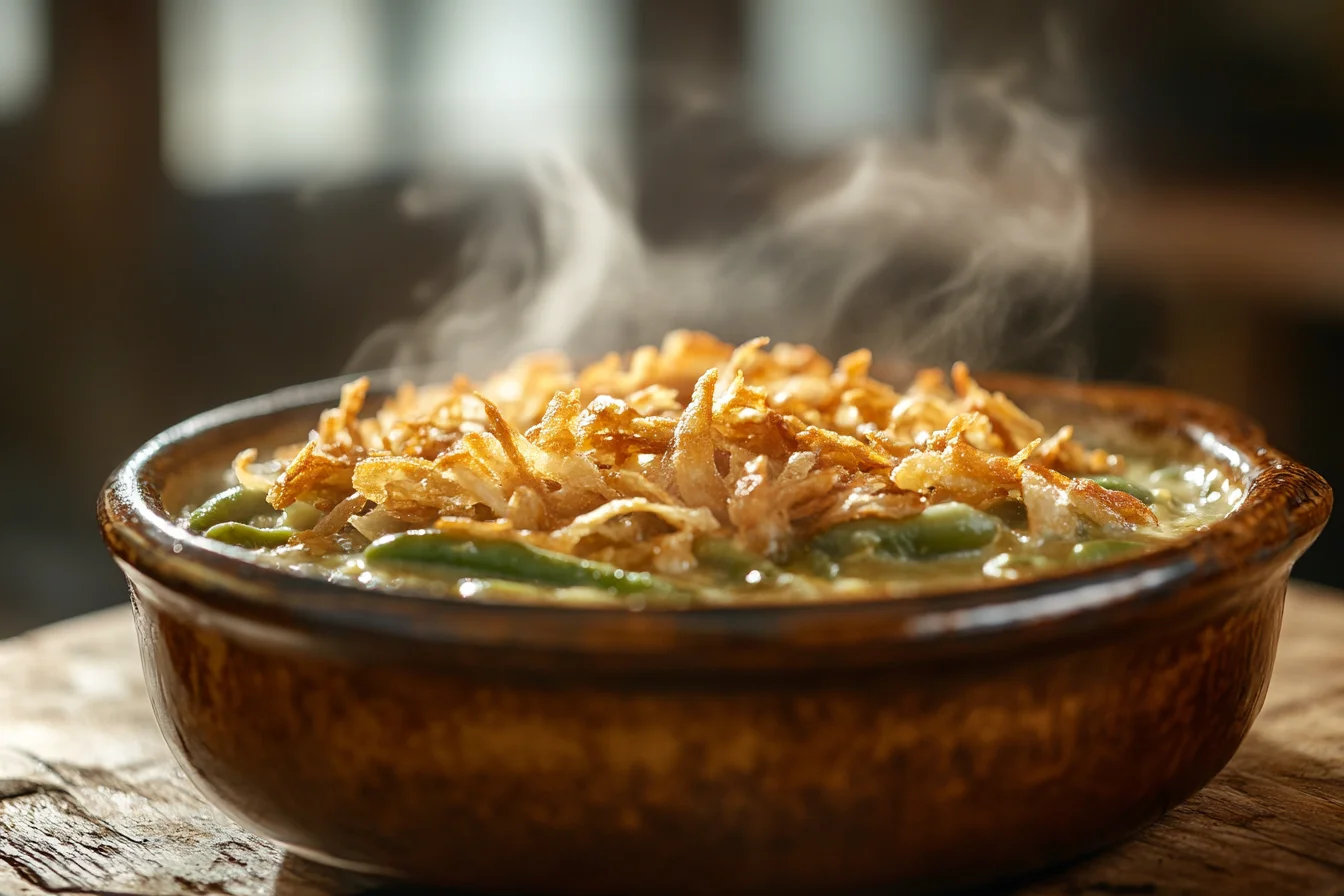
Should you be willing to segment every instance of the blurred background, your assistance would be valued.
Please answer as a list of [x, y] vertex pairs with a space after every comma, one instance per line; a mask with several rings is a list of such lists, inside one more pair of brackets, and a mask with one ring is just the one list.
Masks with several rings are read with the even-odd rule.
[[[1262, 421], [1274, 441], [1337, 483], [1344, 482], [1339, 416], [1344, 322], [1344, 5], [1332, 0], [1101, 0], [1088, 4], [963, 0], [229, 0], [0, 1], [0, 357], [6, 388], [0, 487], [10, 509], [0, 520], [8, 568], [0, 586], [0, 636], [124, 600], [124, 584], [97, 537], [93, 501], [105, 476], [138, 445], [173, 422], [223, 402], [342, 372], [365, 336], [380, 324], [418, 314], [450, 283], [472, 209], [423, 219], [405, 215], [406, 186], [424, 180], [494, 183], [536, 140], [599, 137], [625, 154], [640, 228], [665, 243], [746, 226], [813, 159], [868, 133], [912, 133], [927, 127], [935, 86], [948, 70], [1014, 68], [1045, 102], [1088, 121], [1088, 174], [1096, 201], [1087, 296], [1074, 322], [1011, 366], [1050, 370], [1064, 357], [1086, 377], [1162, 383], [1234, 403]], [[1336, 522], [1298, 566], [1301, 577], [1344, 586], [1344, 525]]]

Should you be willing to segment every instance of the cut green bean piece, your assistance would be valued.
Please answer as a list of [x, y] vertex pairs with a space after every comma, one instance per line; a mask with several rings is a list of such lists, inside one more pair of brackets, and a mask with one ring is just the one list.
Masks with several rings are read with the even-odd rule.
[[436, 531], [413, 531], [384, 536], [364, 550], [365, 561], [372, 565], [410, 565], [459, 577], [497, 578], [557, 587], [593, 587], [624, 594], [677, 595], [681, 592], [671, 583], [648, 573], [624, 570], [610, 565], [537, 548], [516, 541], [476, 539]]
[[190, 527], [195, 531], [203, 532], [218, 524], [229, 522], [247, 523], [259, 515], [274, 512], [266, 500], [265, 491], [245, 489], [241, 486], [235, 486], [211, 497], [190, 514], [188, 519]]
[[947, 503], [929, 507], [917, 516], [899, 520], [867, 519], [841, 523], [815, 537], [811, 544], [813, 548], [833, 558], [841, 558], [865, 552], [891, 559], [922, 559], [979, 550], [993, 542], [999, 534], [1001, 524], [996, 517], [960, 503]]
[[840, 568], [833, 558], [820, 550], [808, 546], [793, 554], [789, 559], [787, 568], [791, 572], [825, 580], [832, 580], [838, 577], [840, 573]]
[[298, 530], [311, 530], [323, 516], [322, 511], [307, 502], [296, 501], [284, 510], [280, 518], [280, 525]]
[[1087, 477], [1104, 488], [1123, 492], [1141, 500], [1146, 504], [1151, 505], [1156, 501], [1153, 492], [1145, 487], [1123, 477], [1109, 474], [1102, 474]]
[[1006, 498], [995, 502], [987, 508], [987, 512], [998, 518], [1011, 528], [1016, 529], [1025, 529], [1028, 524], [1028, 517], [1025, 504], [1018, 498]]
[[772, 581], [778, 578], [781, 570], [768, 560], [742, 547], [734, 539], [714, 536], [702, 536], [695, 540], [693, 547], [694, 556], [701, 565], [724, 574], [727, 577], [750, 584]]
[[1145, 545], [1138, 542], [1110, 539], [1100, 539], [1080, 543], [1073, 546], [1072, 551], [1072, 557], [1075, 562], [1084, 564], [1097, 563], [1117, 558], [1143, 550]]
[[263, 528], [236, 521], [230, 521], [217, 524], [211, 527], [204, 533], [207, 538], [244, 548], [259, 549], [283, 546], [298, 531], [289, 527]]

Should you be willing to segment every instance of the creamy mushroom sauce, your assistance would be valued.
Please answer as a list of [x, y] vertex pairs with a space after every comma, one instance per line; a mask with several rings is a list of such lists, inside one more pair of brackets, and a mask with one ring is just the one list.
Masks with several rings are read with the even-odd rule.
[[[337, 537], [341, 551], [315, 557], [295, 547], [259, 547], [250, 552], [254, 561], [286, 572], [377, 591], [421, 593], [446, 598], [489, 602], [632, 608], [701, 605], [731, 605], [898, 597], [1065, 573], [1151, 551], [1203, 529], [1228, 515], [1243, 499], [1243, 489], [1213, 463], [1156, 464], [1130, 454], [1124, 480], [1147, 499], [1160, 525], [1121, 533], [1080, 533], [1077, 540], [1033, 538], [1025, 527], [1021, 504], [1010, 498], [990, 510], [995, 530], [982, 546], [924, 556], [898, 558], [870, 549], [817, 562], [817, 552], [802, 544], [778, 563], [762, 562], [771, 572], [736, 569], [732, 574], [703, 562], [688, 574], [659, 576], [678, 587], [677, 596], [617, 593], [603, 588], [541, 586], [419, 564], [369, 564], [364, 551], [371, 543], [348, 525]], [[246, 516], [247, 524], [264, 529], [311, 526], [321, 513], [301, 504], [284, 513], [268, 511]], [[182, 509], [180, 522], [190, 529], [194, 504]]]

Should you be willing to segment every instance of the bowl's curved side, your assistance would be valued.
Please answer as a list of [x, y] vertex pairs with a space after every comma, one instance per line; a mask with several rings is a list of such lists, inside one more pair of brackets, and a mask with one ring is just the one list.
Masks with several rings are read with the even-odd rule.
[[434, 668], [308, 652], [267, 631], [201, 611], [196, 601], [130, 570], [147, 675], [161, 729], [186, 768], [212, 799], [253, 830], [316, 857], [480, 891], [605, 893], [694, 891], [712, 879], [718, 892], [829, 891], [870, 885], [964, 885], [1064, 861], [1119, 839], [1194, 792], [1220, 770], [1244, 737], [1263, 699], [1273, 661], [1288, 569], [1280, 563], [1203, 584], [1205, 614], [1123, 635], [992, 657], [970, 665], [953, 658], [864, 670], [820, 669], [810, 676], [740, 673], [660, 682], [615, 682], [577, 667], [525, 674], [492, 665]]

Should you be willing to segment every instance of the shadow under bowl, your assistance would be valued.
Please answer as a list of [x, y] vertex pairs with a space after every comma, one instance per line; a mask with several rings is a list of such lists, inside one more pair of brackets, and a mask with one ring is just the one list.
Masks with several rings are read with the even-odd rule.
[[1259, 428], [1228, 408], [1168, 391], [1001, 377], [987, 381], [1026, 405], [1054, 407], [1069, 419], [1122, 420], [1135, 431], [1171, 434], [1226, 470], [1247, 494], [1231, 516], [1165, 549], [1100, 568], [992, 588], [859, 602], [647, 612], [476, 604], [362, 590], [263, 568], [174, 524], [172, 511], [243, 446], [298, 440], [338, 394], [336, 382], [317, 383], [224, 407], [179, 424], [146, 444], [113, 475], [98, 503], [103, 535], [130, 582], [149, 690], [164, 737], [201, 791], [245, 827], [320, 861], [471, 890], [600, 894], [643, 892], [829, 892], [895, 886], [936, 889], [980, 883], [1067, 860], [1121, 839], [1201, 788], [1230, 760], [1261, 706], [1271, 672], [1289, 571], [1330, 515], [1331, 491], [1322, 478], [1268, 446]]

